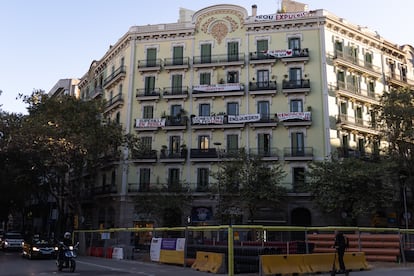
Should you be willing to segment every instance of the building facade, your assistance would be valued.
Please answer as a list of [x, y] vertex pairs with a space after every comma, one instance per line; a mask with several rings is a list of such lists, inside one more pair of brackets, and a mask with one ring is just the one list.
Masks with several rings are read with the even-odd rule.
[[[134, 153], [124, 149], [124, 158], [105, 167], [91, 189], [94, 197], [93, 203], [85, 207], [85, 224], [91, 228], [110, 227], [150, 226], [154, 223], [151, 219], [135, 211], [136, 196], [155, 186], [187, 185], [194, 195], [193, 206], [179, 216], [180, 224], [191, 223], [214, 224], [215, 200], [208, 191], [214, 180], [211, 175], [223, 156], [244, 147], [249, 153], [262, 156], [265, 161], [282, 163], [287, 174], [283, 184], [289, 189], [287, 203], [279, 209], [262, 208], [259, 216], [250, 223], [278, 225], [319, 225], [333, 223], [335, 219], [323, 217], [313, 204], [305, 188], [305, 175], [309, 162], [326, 160], [332, 157], [365, 156], [376, 154], [381, 146], [372, 110], [379, 102], [380, 95], [392, 87], [413, 86], [412, 46], [397, 46], [369, 30], [350, 23], [324, 10], [307, 11], [307, 5], [284, 1], [278, 13], [258, 15], [256, 5], [252, 6], [250, 15], [245, 8], [235, 5], [215, 5], [196, 11], [181, 9], [178, 23], [133, 26], [99, 60], [93, 61], [88, 71], [79, 81], [80, 97], [86, 100], [103, 98], [107, 100], [106, 115], [111, 120], [122, 124], [126, 133], [138, 136], [149, 151]], [[246, 223], [246, 217], [240, 215], [240, 223]]]

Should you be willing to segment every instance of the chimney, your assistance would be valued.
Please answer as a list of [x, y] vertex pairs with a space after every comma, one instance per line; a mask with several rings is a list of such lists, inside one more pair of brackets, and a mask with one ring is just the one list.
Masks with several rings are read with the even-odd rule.
[[252, 16], [255, 17], [257, 16], [257, 5], [255, 4], [253, 5], [252, 6]]

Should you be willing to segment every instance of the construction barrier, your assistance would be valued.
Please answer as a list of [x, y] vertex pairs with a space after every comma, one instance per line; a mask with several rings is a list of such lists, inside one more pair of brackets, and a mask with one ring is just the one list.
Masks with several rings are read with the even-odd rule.
[[120, 260], [124, 258], [123, 253], [123, 248], [115, 247], [114, 246], [112, 253], [112, 257], [113, 259], [117, 259]]
[[159, 261], [160, 263], [173, 264], [177, 264], [184, 265], [184, 251], [163, 250], [162, 250], [160, 252]]
[[310, 272], [310, 268], [305, 264], [304, 259], [305, 255], [299, 254], [294, 254], [290, 255], [261, 255], [260, 258], [262, 275], [287, 274], [301, 274]]
[[[368, 270], [369, 268], [368, 264], [366, 259], [365, 252], [346, 252], [344, 256], [344, 261], [345, 265], [348, 270]], [[338, 262], [335, 263], [338, 264]]]
[[304, 262], [306, 266], [310, 268], [310, 273], [318, 273], [327, 272], [332, 270], [334, 258], [336, 258], [336, 254], [332, 253], [313, 253], [315, 254], [310, 254], [304, 255]]
[[[262, 275], [287, 274], [319, 273], [330, 272], [332, 269], [335, 258], [335, 266], [338, 271], [339, 267], [338, 256], [334, 253], [315, 253], [313, 254], [302, 254], [280, 255], [262, 255], [260, 258]], [[349, 270], [368, 270], [368, 265], [363, 252], [349, 252], [344, 255], [345, 266]]]
[[192, 266], [191, 267], [196, 270], [204, 272], [208, 272], [217, 274], [218, 273], [225, 273], [226, 271], [225, 266], [225, 262], [224, 260], [225, 254], [221, 253], [206, 252], [202, 251], [197, 251], [196, 254], [196, 258]]

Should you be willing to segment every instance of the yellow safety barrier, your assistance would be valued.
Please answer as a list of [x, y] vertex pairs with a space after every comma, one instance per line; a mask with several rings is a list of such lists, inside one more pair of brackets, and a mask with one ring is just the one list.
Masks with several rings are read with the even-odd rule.
[[184, 264], [184, 251], [166, 250], [161, 250], [160, 253], [159, 261], [160, 263], [175, 264]]
[[369, 269], [368, 263], [367, 263], [365, 255], [365, 252], [346, 252], [344, 256], [344, 262], [347, 269], [352, 270], [365, 270]]
[[222, 253], [207, 252], [201, 251], [197, 251], [196, 254], [196, 258], [192, 266], [191, 267], [196, 270], [205, 272], [216, 273], [225, 273], [225, 264], [224, 259], [225, 255]]
[[333, 262], [336, 257], [334, 253], [315, 253], [311, 254], [308, 254], [304, 255], [304, 262], [306, 266], [310, 268], [310, 272], [313, 273], [317, 273], [328, 272], [332, 270]]
[[290, 255], [260, 255], [262, 270], [262, 275], [287, 274], [294, 274], [292, 273], [301, 274], [310, 272], [310, 268], [305, 265], [304, 260], [304, 255], [300, 254], [294, 254]]

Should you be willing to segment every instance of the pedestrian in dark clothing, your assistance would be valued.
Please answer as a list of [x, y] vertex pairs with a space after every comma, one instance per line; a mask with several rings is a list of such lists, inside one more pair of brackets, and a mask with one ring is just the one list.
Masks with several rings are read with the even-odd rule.
[[335, 231], [335, 241], [334, 246], [336, 249], [338, 256], [338, 258], [340, 269], [339, 273], [344, 273], [346, 270], [345, 264], [343, 259], [345, 251], [348, 246], [348, 242], [346, 237], [341, 232]]

